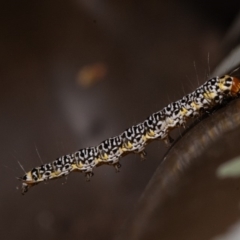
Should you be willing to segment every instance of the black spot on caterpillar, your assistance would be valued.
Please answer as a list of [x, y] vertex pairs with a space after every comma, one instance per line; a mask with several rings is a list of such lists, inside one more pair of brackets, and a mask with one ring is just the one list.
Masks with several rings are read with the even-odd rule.
[[118, 172], [121, 165], [120, 165], [119, 161], [121, 157], [131, 153], [135, 153], [140, 154], [141, 158], [145, 158], [146, 154], [144, 150], [147, 144], [156, 139], [161, 139], [166, 143], [173, 142], [168, 132], [177, 127], [184, 126], [186, 122], [189, 118], [200, 116], [201, 113], [207, 112], [215, 107], [220, 105], [224, 100], [235, 97], [240, 96], [240, 81], [238, 78], [227, 75], [220, 77], [215, 77], [207, 81], [190, 94], [188, 94], [181, 99], [175, 102], [169, 104], [164, 108], [148, 117], [145, 121], [127, 129], [120, 135], [103, 141], [98, 146], [81, 149], [75, 153], [63, 156], [50, 163], [44, 164], [42, 166], [34, 168], [18, 179], [22, 181], [22, 194], [25, 194], [29, 189], [31, 187], [47, 180], [54, 179], [67, 175], [73, 171], [84, 172], [88, 180], [93, 176], [93, 168], [103, 164], [113, 165]]

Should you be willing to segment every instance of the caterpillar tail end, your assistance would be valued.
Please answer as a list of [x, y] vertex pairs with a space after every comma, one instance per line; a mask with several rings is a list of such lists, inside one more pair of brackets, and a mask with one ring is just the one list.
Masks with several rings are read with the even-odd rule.
[[22, 189], [21, 194], [24, 195], [26, 194], [24, 193], [27, 193], [29, 189], [32, 185], [25, 182], [23, 178], [21, 177], [17, 177], [18, 180], [22, 182]]

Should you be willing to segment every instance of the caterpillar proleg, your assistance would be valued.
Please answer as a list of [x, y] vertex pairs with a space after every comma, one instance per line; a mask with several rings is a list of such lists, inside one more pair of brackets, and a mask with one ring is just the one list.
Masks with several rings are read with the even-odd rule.
[[144, 159], [146, 155], [145, 148], [147, 144], [156, 139], [160, 139], [167, 143], [172, 141], [168, 133], [173, 129], [185, 125], [188, 119], [197, 117], [202, 113], [206, 112], [219, 105], [223, 102], [223, 100], [236, 97], [240, 95], [240, 81], [238, 78], [227, 75], [220, 77], [215, 77], [207, 81], [190, 94], [188, 94], [178, 101], [171, 103], [161, 110], [151, 115], [144, 121], [127, 129], [118, 136], [105, 140], [95, 147], [90, 147], [78, 150], [74, 153], [63, 156], [50, 163], [44, 164], [42, 166], [34, 168], [18, 179], [22, 181], [22, 194], [25, 194], [29, 189], [31, 187], [43, 181], [58, 178], [67, 175], [73, 171], [84, 172], [88, 180], [93, 176], [93, 168], [100, 165], [105, 164], [113, 165], [118, 172], [120, 165], [119, 160], [124, 156], [131, 153], [137, 153]]

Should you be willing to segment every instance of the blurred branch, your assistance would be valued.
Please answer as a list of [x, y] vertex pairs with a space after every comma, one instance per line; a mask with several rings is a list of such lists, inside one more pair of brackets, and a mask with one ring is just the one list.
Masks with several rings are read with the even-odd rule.
[[[180, 201], [185, 198], [186, 202], [196, 201], [196, 199], [188, 199], [188, 194], [183, 197], [180, 190], [187, 184], [193, 184], [190, 188], [193, 195], [197, 194], [197, 198], [202, 200], [207, 206], [210, 196], [206, 195], [199, 195], [199, 189], [195, 189], [194, 181], [192, 179], [196, 177], [196, 170], [199, 177], [196, 182], [201, 185], [200, 181], [219, 181], [215, 176], [215, 171], [220, 162], [228, 160], [230, 158], [240, 154], [240, 148], [235, 144], [239, 142], [240, 130], [240, 99], [237, 99], [201, 122], [185, 133], [185, 134], [170, 150], [166, 155], [163, 161], [159, 166], [156, 171], [145, 190], [133, 214], [127, 222], [121, 236], [117, 239], [159, 239], [162, 235], [166, 235], [165, 228], [170, 228], [165, 222], [170, 222], [183, 221], [174, 212], [178, 212], [183, 205], [187, 205]], [[202, 224], [196, 234], [202, 237], [187, 238], [187, 235], [183, 238], [176, 238], [179, 233], [175, 230], [176, 235], [171, 238], [172, 232], [167, 237], [162, 239], [207, 239], [201, 236], [201, 231], [204, 227]], [[208, 212], [200, 208], [195, 208], [190, 214], [195, 214], [199, 219], [201, 214], [203, 219], [208, 218]], [[209, 168], [209, 162], [217, 164], [212, 168], [209, 176], [204, 172], [204, 168]], [[167, 211], [165, 208], [168, 202], [173, 203], [170, 208], [175, 210]], [[216, 190], [209, 185], [208, 192], [213, 192]], [[192, 223], [185, 220], [186, 227]], [[149, 237], [149, 234], [155, 238]]]
[[[185, 131], [184, 136], [179, 139], [169, 150], [150, 181], [144, 192], [134, 212], [127, 221], [122, 230], [120, 235], [115, 239], [129, 239], [133, 240], [146, 239], [165, 239], [170, 240], [181, 239], [185, 240], [210, 239], [220, 234], [239, 219], [236, 209], [238, 209], [240, 194], [233, 186], [240, 183], [237, 180], [219, 179], [216, 174], [217, 169], [221, 163], [225, 162], [236, 156], [240, 155], [239, 139], [240, 133], [240, 98], [233, 101], [207, 118], [201, 121], [193, 127]], [[230, 72], [240, 65], [240, 44], [224, 59], [214, 73], [214, 76]]]

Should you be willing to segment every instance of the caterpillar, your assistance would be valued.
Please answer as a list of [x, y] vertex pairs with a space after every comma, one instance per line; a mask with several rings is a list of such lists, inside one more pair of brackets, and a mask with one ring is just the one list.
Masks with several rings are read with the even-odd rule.
[[168, 133], [173, 129], [185, 125], [188, 119], [199, 117], [202, 113], [207, 112], [213, 108], [221, 104], [223, 100], [236, 97], [240, 95], [240, 79], [225, 74], [224, 76], [211, 78], [191, 93], [186, 95], [181, 99], [175, 102], [169, 104], [161, 110], [152, 114], [145, 121], [127, 129], [118, 136], [105, 140], [95, 147], [88, 147], [67, 155], [58, 158], [54, 161], [32, 169], [23, 176], [18, 178], [22, 183], [22, 194], [24, 195], [29, 189], [29, 188], [47, 180], [54, 179], [67, 175], [72, 172], [83, 172], [88, 180], [88, 182], [93, 175], [93, 168], [104, 164], [113, 165], [118, 172], [121, 166], [119, 162], [122, 157], [128, 154], [133, 153], [139, 154], [143, 160], [146, 156], [145, 147], [152, 141], [156, 139], [162, 140], [168, 144], [173, 141]]

